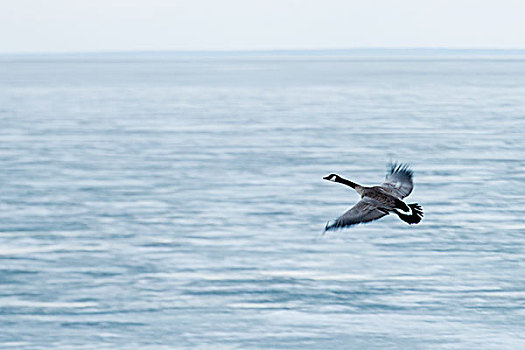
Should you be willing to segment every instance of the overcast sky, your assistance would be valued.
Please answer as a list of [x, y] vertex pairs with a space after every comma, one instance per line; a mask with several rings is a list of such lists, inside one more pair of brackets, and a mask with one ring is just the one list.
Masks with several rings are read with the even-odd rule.
[[264, 49], [309, 49], [383, 47], [512, 48], [525, 49], [525, 0], [318, 0], [262, 0], [258, 1], [242, 0], [0, 0], [0, 53], [39, 52], [117, 51], [126, 50], [241, 50]]

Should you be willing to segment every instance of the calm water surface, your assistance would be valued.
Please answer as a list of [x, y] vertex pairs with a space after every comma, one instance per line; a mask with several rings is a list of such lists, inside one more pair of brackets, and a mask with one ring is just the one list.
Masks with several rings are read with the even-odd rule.
[[[523, 349], [525, 345], [525, 58], [431, 57], [225, 56], [134, 55], [38, 56], [0, 57], [0, 349]], [[378, 222], [320, 236], [324, 225], [358, 200], [357, 194], [321, 178], [333, 171], [368, 186], [381, 182], [390, 159], [411, 162], [415, 171], [415, 189], [408, 201], [422, 203], [426, 215], [421, 225], [409, 226], [391, 215]]]

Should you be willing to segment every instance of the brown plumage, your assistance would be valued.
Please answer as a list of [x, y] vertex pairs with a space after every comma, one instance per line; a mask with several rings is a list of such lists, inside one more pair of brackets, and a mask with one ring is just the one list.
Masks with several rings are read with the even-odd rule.
[[410, 224], [416, 224], [420, 222], [423, 216], [422, 208], [417, 203], [407, 204], [401, 199], [406, 197], [412, 192], [413, 186], [413, 171], [405, 164], [396, 165], [398, 164], [392, 164], [384, 182], [380, 186], [367, 187], [359, 185], [336, 174], [331, 174], [323, 178], [326, 180], [342, 183], [356, 190], [361, 196], [361, 200], [355, 205], [332, 223], [327, 223], [325, 230], [331, 230], [362, 223], [373, 221], [379, 219], [392, 212], [396, 213], [402, 220]]

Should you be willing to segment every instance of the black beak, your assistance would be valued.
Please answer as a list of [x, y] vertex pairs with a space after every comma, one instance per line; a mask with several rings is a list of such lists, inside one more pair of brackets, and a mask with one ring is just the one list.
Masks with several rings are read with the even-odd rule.
[[332, 176], [333, 175], [328, 175], [324, 177], [323, 178], [323, 179], [331, 181], [330, 180], [330, 179]]

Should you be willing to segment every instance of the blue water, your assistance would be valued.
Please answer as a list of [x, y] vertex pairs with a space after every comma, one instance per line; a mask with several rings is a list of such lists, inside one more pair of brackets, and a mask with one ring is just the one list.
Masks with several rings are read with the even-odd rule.
[[[149, 54], [0, 56], [0, 349], [525, 349], [525, 55], [444, 55], [437, 51], [420, 58], [414, 53], [400, 57], [343, 54], [331, 55], [285, 54], [249, 55]], [[409, 161], [415, 171], [415, 188], [408, 201], [421, 203], [426, 213], [422, 223], [411, 227], [393, 216], [322, 236], [322, 228], [358, 200], [358, 195], [347, 188], [321, 179], [332, 171], [365, 185], [381, 183], [389, 160]]]

